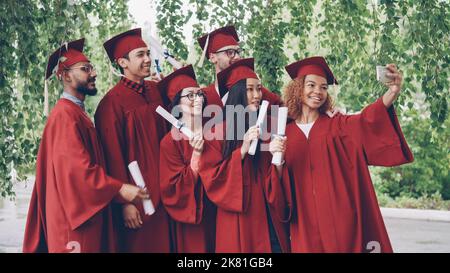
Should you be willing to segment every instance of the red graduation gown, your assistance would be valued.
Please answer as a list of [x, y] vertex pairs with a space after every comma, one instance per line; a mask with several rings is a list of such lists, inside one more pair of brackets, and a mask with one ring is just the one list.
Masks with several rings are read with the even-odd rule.
[[100, 102], [95, 114], [96, 127], [105, 152], [107, 172], [112, 176], [128, 183], [134, 183], [128, 170], [128, 164], [133, 161], [137, 161], [156, 211], [151, 217], [144, 214], [142, 203], [138, 203], [137, 207], [140, 212], [144, 223], [142, 227], [136, 230], [125, 228], [123, 222], [121, 205], [115, 207], [114, 212], [116, 223], [121, 229], [119, 240], [121, 244], [121, 251], [130, 252], [170, 252], [170, 220], [164, 207], [160, 205], [159, 176], [159, 144], [166, 132], [166, 121], [155, 112], [158, 105], [164, 105], [160, 94], [157, 90], [155, 82], [145, 81], [146, 92], [140, 94], [119, 81], [105, 96]]
[[221, 107], [223, 107], [223, 104], [220, 96], [215, 87], [215, 83], [212, 83], [206, 87], [202, 88], [206, 97], [208, 105], [217, 105]]
[[[268, 253], [272, 251], [270, 241], [268, 218], [273, 214], [267, 212], [267, 192], [265, 178], [269, 169], [270, 159], [266, 152], [262, 152], [256, 172], [253, 168], [253, 160], [247, 155], [242, 161], [239, 147], [227, 158], [223, 160], [222, 151], [222, 141], [218, 140], [206, 141], [199, 166], [199, 172], [207, 194], [211, 201], [217, 205], [216, 229], [216, 252]], [[277, 218], [271, 217], [281, 247], [284, 252], [289, 252], [289, 247], [287, 229]], [[220, 124], [215, 127], [224, 132], [224, 124]]]
[[[173, 129], [162, 140], [160, 146], [160, 171], [161, 199], [170, 216], [175, 220], [176, 246], [177, 253], [214, 253], [216, 209], [214, 205], [207, 197], [199, 175], [193, 172], [190, 165], [193, 150], [186, 138], [182, 139], [183, 135], [177, 129]], [[172, 133], [175, 135], [177, 140], [174, 140]]]
[[122, 185], [120, 181], [106, 175], [103, 168], [104, 160], [102, 150], [93, 123], [79, 106], [66, 99], [60, 99], [51, 112], [44, 130], [37, 158], [36, 179], [28, 213], [22, 252], [102, 252], [115, 251], [112, 233], [111, 211], [108, 204], [119, 191]]
[[[285, 191], [287, 208], [295, 210], [280, 217], [287, 221], [290, 216], [291, 247], [293, 252], [371, 252], [373, 246], [382, 252], [393, 252], [377, 201], [370, 175], [368, 165], [387, 166], [395, 166], [413, 161], [413, 156], [402, 133], [393, 107], [386, 109], [381, 98], [364, 109], [360, 115], [338, 115], [332, 118], [322, 114], [314, 124], [307, 139], [295, 122], [288, 124], [286, 129], [287, 145], [281, 185]], [[276, 186], [280, 183], [271, 182]]]

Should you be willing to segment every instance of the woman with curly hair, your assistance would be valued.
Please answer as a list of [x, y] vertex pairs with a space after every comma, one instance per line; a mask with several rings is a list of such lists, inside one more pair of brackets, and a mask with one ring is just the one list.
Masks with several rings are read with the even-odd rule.
[[284, 202], [287, 208], [279, 217], [290, 222], [291, 244], [291, 252], [393, 252], [380, 211], [370, 176], [368, 165], [387, 166], [395, 166], [413, 161], [413, 156], [405, 140], [392, 105], [398, 96], [401, 88], [402, 78], [401, 74], [393, 64], [387, 65], [387, 75], [391, 81], [386, 85], [390, 88], [382, 97], [365, 108], [360, 114], [350, 115], [338, 114], [332, 118], [324, 114], [332, 107], [332, 100], [328, 93], [328, 85], [338, 83], [323, 57], [312, 57], [294, 63], [285, 67], [292, 79], [285, 91], [285, 101], [291, 121], [286, 128], [285, 137], [277, 137], [271, 141], [270, 151], [285, 150], [284, 160], [280, 166], [271, 166], [276, 175], [272, 175], [272, 185], [278, 185], [285, 196]]

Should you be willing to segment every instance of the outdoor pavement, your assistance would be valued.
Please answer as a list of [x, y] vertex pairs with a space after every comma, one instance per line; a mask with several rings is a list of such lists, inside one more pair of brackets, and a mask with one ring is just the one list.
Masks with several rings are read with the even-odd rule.
[[[405, 253], [424, 252], [450, 253], [450, 211], [417, 210], [403, 209], [382, 208], [382, 212], [387, 229], [395, 252]], [[32, 182], [28, 182], [25, 187], [25, 183], [21, 183], [15, 186], [16, 197], [15, 201], [4, 200], [0, 199], [0, 253], [8, 252], [21, 252], [21, 248], [25, 226], [29, 200], [32, 188]]]

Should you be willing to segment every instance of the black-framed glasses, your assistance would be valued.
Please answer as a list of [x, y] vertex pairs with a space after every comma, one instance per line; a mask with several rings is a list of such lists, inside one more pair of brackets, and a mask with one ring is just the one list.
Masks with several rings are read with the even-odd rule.
[[225, 52], [226, 54], [229, 58], [233, 58], [236, 54], [240, 56], [242, 55], [243, 51], [243, 49], [241, 48], [236, 49], [230, 48], [231, 49], [227, 49], [214, 52], [217, 53]]
[[181, 97], [187, 97], [190, 101], [194, 101], [196, 97], [198, 97], [202, 99], [203, 99], [205, 95], [204, 96], [204, 92], [193, 93], [191, 92], [187, 94], [179, 97], [183, 98]]
[[79, 69], [89, 74], [93, 72], [94, 70], [95, 72], [95, 70], [94, 66], [90, 64], [88, 64], [84, 65], [75, 67], [65, 69], [68, 70]]

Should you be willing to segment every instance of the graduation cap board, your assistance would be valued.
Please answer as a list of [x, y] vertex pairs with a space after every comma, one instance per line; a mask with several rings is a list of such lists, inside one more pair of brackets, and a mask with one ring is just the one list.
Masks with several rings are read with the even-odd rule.
[[141, 33], [141, 28], [138, 28], [126, 31], [115, 36], [106, 41], [103, 45], [106, 51], [111, 62], [113, 62], [120, 58], [124, 57], [127, 54], [134, 49], [143, 47], [147, 47], [147, 44], [143, 41]]
[[238, 46], [239, 39], [236, 30], [234, 26], [230, 25], [217, 29], [213, 31], [208, 34], [206, 34], [199, 38], [197, 40], [199, 44], [202, 49], [202, 55], [197, 65], [202, 68], [204, 61], [205, 57], [209, 59], [209, 54], [213, 53], [226, 46]]
[[54, 74], [59, 78], [64, 70], [77, 63], [82, 62], [90, 62], [88, 58], [83, 54], [83, 51], [85, 39], [82, 38], [74, 41], [67, 42], [62, 45], [50, 55], [48, 61], [45, 75], [44, 90], [44, 115], [48, 116], [49, 109], [48, 102], [48, 81]]
[[219, 73], [217, 76], [218, 83], [220, 96], [223, 97], [230, 88], [239, 81], [243, 79], [252, 78], [259, 79], [254, 70], [254, 58], [248, 58], [242, 59], [237, 61]]
[[158, 83], [158, 89], [162, 92], [166, 93], [171, 102], [177, 94], [179, 92], [185, 88], [190, 87], [199, 87], [199, 86], [196, 80], [196, 76], [194, 71], [192, 65], [188, 65], [173, 72], [167, 76]]
[[[106, 41], [103, 45], [106, 51], [111, 62], [115, 62], [119, 58], [124, 57], [128, 53], [134, 49], [148, 46], [142, 37], [142, 28], [136, 28], [119, 34]], [[147, 36], [150, 43], [150, 49], [155, 53], [161, 56], [171, 64], [174, 68], [178, 69], [183, 66], [165, 49], [161, 45], [156, 39], [151, 36]], [[111, 67], [113, 73], [119, 76], [123, 76], [122, 74], [116, 71]], [[156, 64], [158, 70], [159, 68], [159, 58]]]
[[[124, 32], [117, 35], [113, 37], [106, 41], [103, 45], [112, 64], [120, 58], [124, 57], [127, 54], [134, 49], [143, 47], [147, 47], [147, 45], [142, 38], [141, 28], [136, 28]], [[116, 71], [111, 64], [110, 69], [112, 73], [119, 77], [124, 76], [120, 72]]]
[[285, 68], [291, 78], [293, 79], [311, 74], [321, 76], [327, 79], [327, 82], [329, 85], [334, 84], [338, 84], [333, 74], [326, 61], [323, 57], [319, 56], [314, 57], [306, 58], [288, 65]]

